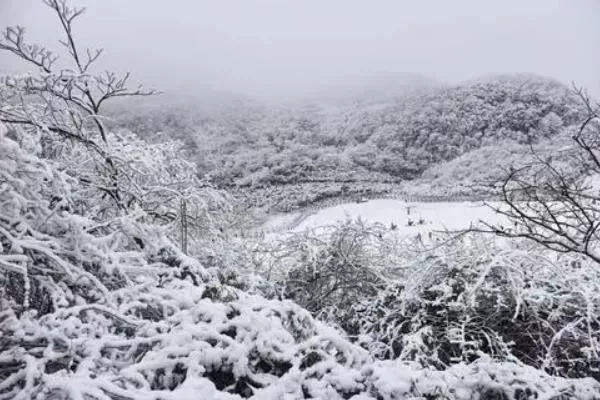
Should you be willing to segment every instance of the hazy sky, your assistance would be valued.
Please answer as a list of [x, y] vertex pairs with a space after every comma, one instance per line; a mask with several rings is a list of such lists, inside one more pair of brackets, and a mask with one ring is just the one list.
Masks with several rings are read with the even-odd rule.
[[[588, 88], [595, 96], [600, 95], [600, 0], [477, 0], [473, 1], [335, 0], [76, 0], [77, 4], [87, 5], [87, 11], [76, 27], [81, 44], [106, 48], [103, 65], [121, 71], [130, 70], [138, 80], [167, 91], [230, 91], [267, 97], [304, 95], [325, 90], [329, 86], [406, 73], [423, 74], [444, 82], [456, 82], [488, 74], [524, 72], [551, 76], [567, 83], [573, 81]], [[0, 0], [0, 25], [24, 24], [33, 38], [56, 43], [59, 31], [55, 20], [40, 0]], [[0, 71], [14, 71], [21, 68], [4, 54], [0, 54]]]

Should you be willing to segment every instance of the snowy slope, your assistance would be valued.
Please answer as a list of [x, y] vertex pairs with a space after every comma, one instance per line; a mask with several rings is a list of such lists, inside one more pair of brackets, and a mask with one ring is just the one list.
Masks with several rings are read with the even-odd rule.
[[[465, 229], [481, 220], [492, 223], [501, 222], [502, 218], [487, 206], [480, 202], [421, 203], [408, 203], [404, 201], [382, 199], [369, 201], [362, 203], [348, 203], [320, 210], [304, 219], [298, 226], [294, 227], [292, 231], [298, 231], [330, 225], [347, 218], [360, 218], [372, 223], [380, 223], [390, 227], [392, 223], [396, 225], [396, 230], [401, 233], [412, 234], [425, 233], [442, 230], [458, 230]], [[413, 225], [408, 225], [411, 220]]]

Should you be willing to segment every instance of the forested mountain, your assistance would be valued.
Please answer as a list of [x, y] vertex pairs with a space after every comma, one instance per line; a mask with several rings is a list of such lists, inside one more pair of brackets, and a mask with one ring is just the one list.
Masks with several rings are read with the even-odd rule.
[[379, 101], [338, 107], [317, 103], [299, 108], [268, 107], [246, 102], [217, 113], [207, 113], [176, 110], [154, 113], [146, 118], [126, 116], [118, 120], [127, 127], [152, 134], [159, 127], [164, 136], [181, 138], [189, 144], [190, 156], [220, 185], [265, 185], [323, 181], [398, 181], [415, 178], [428, 167], [440, 162], [452, 160], [466, 153], [484, 146], [510, 143], [528, 145], [553, 136], [580, 119], [581, 108], [571, 89], [558, 82], [538, 76], [518, 75], [491, 77], [454, 86], [427, 88], [409, 91], [395, 98], [384, 98]]
[[564, 129], [557, 135], [547, 138], [540, 139], [538, 143], [530, 145], [516, 142], [502, 142], [475, 149], [451, 160], [437, 163], [429, 167], [416, 179], [401, 183], [402, 191], [417, 195], [436, 195], [446, 197], [486, 197], [498, 194], [503, 181], [512, 169], [519, 168], [549, 160], [559, 165], [564, 173], [571, 177], [579, 175], [588, 175], [590, 171], [589, 166], [584, 163], [573, 162], [573, 152], [577, 149], [573, 147], [572, 138], [577, 132], [577, 128], [573, 126]]
[[578, 121], [579, 113], [575, 99], [570, 90], [557, 82], [530, 76], [513, 76], [477, 81], [454, 87], [439, 89], [406, 99], [375, 113], [364, 113], [353, 116], [341, 127], [353, 141], [354, 153], [362, 155], [362, 159], [355, 156], [352, 160], [369, 168], [399, 176], [410, 176], [435, 162], [449, 160], [484, 145], [509, 140], [521, 143], [536, 143], [539, 139], [557, 134], [562, 127]]

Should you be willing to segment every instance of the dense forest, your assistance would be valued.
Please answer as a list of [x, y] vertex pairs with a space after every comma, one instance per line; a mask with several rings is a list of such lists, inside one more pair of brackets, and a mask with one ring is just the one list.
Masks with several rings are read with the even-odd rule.
[[167, 138], [178, 137], [193, 149], [193, 158], [216, 183], [227, 185], [268, 185], [317, 181], [377, 180], [395, 181], [415, 178], [428, 167], [440, 162], [452, 160], [475, 149], [500, 143], [532, 144], [557, 135], [563, 128], [577, 123], [583, 114], [580, 102], [569, 87], [550, 79], [533, 76], [499, 76], [466, 83], [455, 87], [416, 88], [398, 97], [379, 102], [332, 108], [324, 104], [306, 106], [301, 109], [274, 109], [244, 101], [211, 117], [182, 107], [178, 110], [147, 113], [150, 118], [121, 114], [117, 120], [127, 128], [148, 134], [159, 133]]

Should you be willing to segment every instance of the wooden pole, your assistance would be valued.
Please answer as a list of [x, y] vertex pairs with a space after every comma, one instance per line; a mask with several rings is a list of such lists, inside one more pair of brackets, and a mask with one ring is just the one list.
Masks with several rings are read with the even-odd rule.
[[183, 253], [187, 255], [187, 248], [188, 242], [187, 244], [188, 239], [187, 234], [188, 236], [187, 223], [187, 207], [186, 200], [182, 198], [181, 203], [181, 248]]

